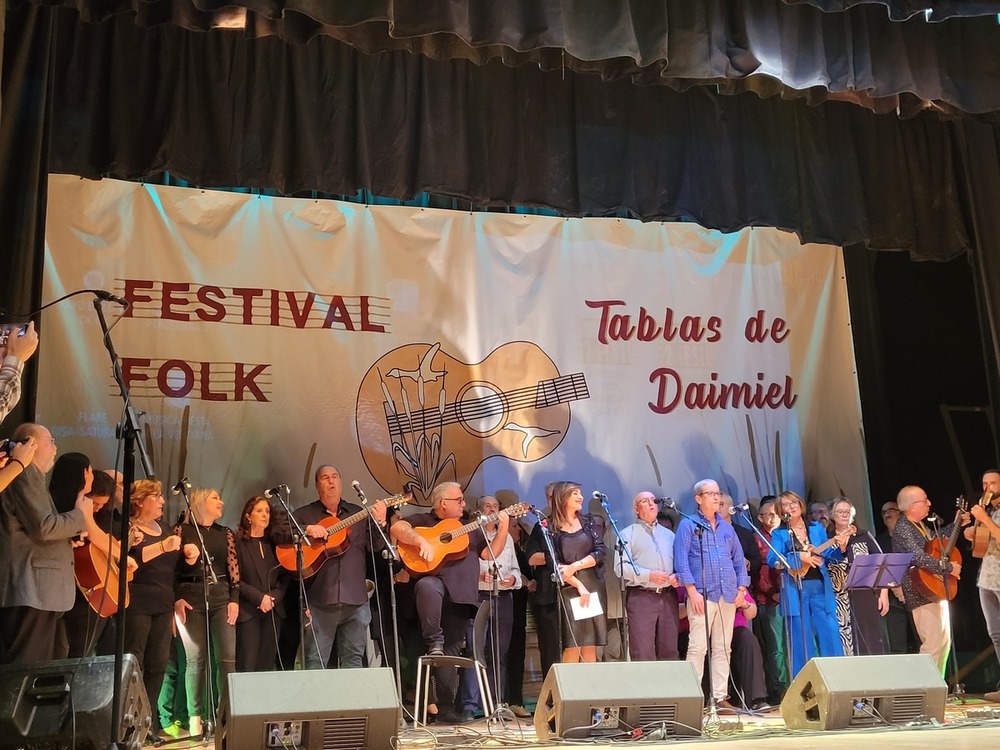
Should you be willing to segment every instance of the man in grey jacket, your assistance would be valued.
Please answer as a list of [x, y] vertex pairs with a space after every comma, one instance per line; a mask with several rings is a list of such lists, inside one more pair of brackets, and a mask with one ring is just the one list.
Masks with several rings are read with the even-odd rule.
[[92, 500], [81, 495], [72, 511], [61, 513], [57, 511], [46, 486], [45, 476], [54, 466], [57, 448], [49, 430], [39, 424], [27, 423], [18, 427], [13, 436], [18, 441], [32, 435], [38, 444], [33, 462], [0, 494], [0, 664], [37, 662], [52, 660], [59, 615], [73, 607], [75, 592], [71, 538], [84, 531], [87, 516], [92, 516]]

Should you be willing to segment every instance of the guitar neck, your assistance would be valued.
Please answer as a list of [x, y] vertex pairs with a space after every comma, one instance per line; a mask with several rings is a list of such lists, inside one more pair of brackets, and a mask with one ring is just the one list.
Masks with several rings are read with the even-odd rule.
[[334, 534], [360, 521], [369, 515], [367, 510], [363, 510], [343, 519], [332, 526], [328, 530], [328, 534]]
[[961, 531], [960, 520], [964, 510], [960, 507], [956, 514], [951, 533], [945, 546], [942, 550], [942, 559], [948, 559], [957, 542], [958, 537]]
[[466, 524], [450, 532], [450, 536], [453, 538], [464, 536], [488, 524], [497, 522], [501, 516], [506, 516], [510, 514], [510, 509], [501, 509], [498, 513], [483, 517], [479, 519]]

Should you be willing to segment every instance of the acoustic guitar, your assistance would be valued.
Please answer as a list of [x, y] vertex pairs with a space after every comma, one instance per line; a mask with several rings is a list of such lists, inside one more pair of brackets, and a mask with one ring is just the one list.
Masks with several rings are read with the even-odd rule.
[[[78, 588], [90, 606], [101, 618], [113, 616], [118, 611], [120, 548], [120, 544], [112, 539], [112, 548], [115, 552], [111, 559], [88, 539], [84, 538], [84, 545], [73, 548], [74, 558], [74, 576]], [[128, 548], [135, 540], [131, 528], [128, 535]], [[133, 571], [128, 569], [126, 584], [133, 580]], [[125, 608], [129, 605], [129, 591], [126, 585]]]
[[[362, 510], [343, 519], [328, 516], [312, 525], [320, 525], [327, 529], [327, 536], [325, 540], [307, 538], [303, 548], [303, 559], [302, 578], [306, 579], [314, 575], [328, 559], [342, 555], [349, 547], [349, 528], [370, 516], [367, 510]], [[296, 549], [294, 544], [278, 544], [276, 548], [276, 555], [281, 566], [292, 572], [297, 572]], [[403, 506], [411, 500], [411, 496], [407, 494], [397, 494], [382, 500], [388, 508]]]
[[[977, 520], [974, 526], [972, 546], [972, 555], [976, 558], [983, 558], [986, 554], [991, 536], [990, 532], [987, 527]], [[989, 512], [992, 510], [995, 498], [992, 492], [988, 491], [983, 494], [978, 504], [984, 508]]]
[[414, 531], [431, 543], [434, 553], [431, 561], [424, 560], [419, 553], [419, 546], [398, 542], [398, 549], [401, 560], [410, 573], [417, 576], [431, 574], [447, 561], [464, 558], [468, 551], [470, 533], [490, 523], [496, 523], [501, 516], [517, 517], [529, 512], [532, 506], [522, 502], [510, 506], [494, 514], [482, 517], [463, 525], [459, 519], [444, 519], [432, 527], [415, 527]]
[[495, 455], [522, 462], [537, 461], [554, 451], [565, 437], [570, 424], [570, 402], [590, 398], [584, 373], [562, 375], [547, 354], [534, 343], [518, 341], [503, 344], [478, 363], [470, 365], [443, 352], [440, 343], [408, 344], [386, 353], [368, 370], [359, 387], [356, 415], [361, 454], [369, 471], [382, 488], [401, 487], [414, 494], [416, 503], [426, 505], [433, 487], [447, 478], [465, 486], [484, 460]]
[[[910, 569], [911, 581], [918, 592], [929, 598], [940, 600], [952, 600], [957, 593], [960, 578], [951, 574], [940, 574], [916, 567]], [[966, 508], [965, 496], [961, 496], [955, 501], [958, 508], [950, 537], [943, 543], [937, 536], [926, 541], [924, 548], [925, 553], [939, 560], [946, 560], [960, 565], [963, 558], [955, 546], [961, 530], [960, 519]]]
[[[794, 532], [789, 529], [789, 533], [792, 539], [793, 548], [798, 552], [802, 553], [804, 552], [819, 556], [824, 551], [835, 544], [837, 544], [839, 540], [838, 536], [832, 537], [818, 546], [814, 546], [807, 544], [803, 547]], [[794, 576], [800, 577], [806, 574], [812, 566], [804, 564], [797, 568], [789, 568], [789, 573]], [[852, 536], [857, 533], [856, 527], [852, 525], [848, 529], [848, 537]]]

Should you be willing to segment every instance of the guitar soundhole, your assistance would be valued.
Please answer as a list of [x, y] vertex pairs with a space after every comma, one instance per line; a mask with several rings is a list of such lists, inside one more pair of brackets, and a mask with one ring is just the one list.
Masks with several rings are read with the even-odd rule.
[[492, 384], [479, 381], [468, 384], [459, 392], [456, 405], [458, 418], [463, 426], [472, 433], [481, 436], [488, 436], [500, 430], [506, 423], [508, 404], [504, 394]]
[[448, 544], [452, 542], [454, 537], [451, 532], [446, 532], [441, 534], [439, 538], [441, 543]]

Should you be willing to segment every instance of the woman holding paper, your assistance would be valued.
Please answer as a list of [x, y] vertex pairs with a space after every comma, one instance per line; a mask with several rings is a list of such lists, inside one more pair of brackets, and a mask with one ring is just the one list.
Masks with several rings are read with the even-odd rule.
[[602, 519], [582, 512], [583, 496], [578, 482], [557, 482], [553, 489], [552, 506], [553, 544], [559, 570], [564, 584], [561, 591], [564, 613], [562, 625], [563, 641], [563, 662], [597, 662], [597, 646], [606, 645], [606, 630], [604, 576], [606, 549], [603, 539], [605, 530]]

